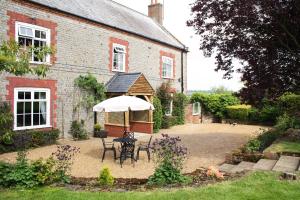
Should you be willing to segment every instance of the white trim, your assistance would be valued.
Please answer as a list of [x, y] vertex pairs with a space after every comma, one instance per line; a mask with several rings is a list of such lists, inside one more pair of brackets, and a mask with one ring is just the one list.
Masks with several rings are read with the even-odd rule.
[[[125, 67], [126, 69], [126, 54], [127, 54], [126, 50], [126, 46], [115, 43], [113, 43], [112, 54], [112, 71], [117, 72], [124, 72], [126, 71]], [[123, 70], [118, 69], [114, 69], [114, 53], [115, 55], [114, 51], [115, 47], [118, 47], [124, 49], [123, 56]]]
[[[15, 24], [15, 39], [18, 44], [19, 42], [19, 35], [18, 35], [20, 27], [23, 26], [27, 28], [29, 28], [33, 29], [33, 35], [35, 35], [35, 30], [44, 31], [46, 34], [46, 39], [44, 39], [32, 37], [22, 36], [25, 37], [35, 39], [37, 40], [46, 42], [46, 44], [49, 48], [51, 45], [51, 31], [50, 29], [39, 26], [34, 25], [26, 23], [16, 21]], [[46, 64], [51, 65], [51, 56], [49, 55], [46, 56], [46, 62], [41, 62], [33, 61], [33, 55], [32, 53], [32, 58], [30, 62], [32, 64]]]
[[169, 113], [165, 113], [166, 116], [172, 116], [173, 108], [173, 100], [170, 101], [169, 109]]
[[[195, 115], [200, 115], [201, 114], [201, 110], [200, 103], [198, 102], [196, 102], [192, 104], [192, 114]], [[198, 112], [195, 112], [195, 106], [197, 105], [199, 109], [198, 108]]]
[[[164, 56], [162, 56], [162, 78], [171, 79], [174, 77], [174, 59], [170, 57]], [[171, 68], [170, 75], [169, 77], [167, 72], [166, 71], [166, 76], [164, 76], [164, 72], [163, 74], [164, 68], [164, 64], [165, 64], [169, 65], [170, 64], [166, 62], [170, 61], [171, 65]]]
[[[13, 112], [14, 118], [14, 130], [25, 130], [32, 129], [47, 128], [51, 127], [50, 122], [50, 114], [51, 116], [50, 109], [51, 105], [50, 92], [51, 92], [50, 89], [44, 88], [29, 88], [31, 87], [25, 88], [20, 87], [18, 88], [14, 88], [14, 114]], [[34, 98], [34, 92], [46, 92], [46, 97], [45, 101], [47, 106], [47, 110], [46, 113], [47, 113], [46, 124], [44, 125], [35, 125], [21, 127], [17, 127], [17, 111], [18, 93], [19, 91], [30, 92], [31, 92], [31, 99], [29, 100], [24, 100], [21, 102], [31, 102], [35, 101]], [[31, 115], [33, 115], [33, 106], [31, 106]], [[31, 124], [33, 124], [33, 117], [31, 117]]]

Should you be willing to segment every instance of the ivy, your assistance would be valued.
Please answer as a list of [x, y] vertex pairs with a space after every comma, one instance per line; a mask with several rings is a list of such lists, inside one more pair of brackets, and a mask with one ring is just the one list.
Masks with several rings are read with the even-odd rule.
[[162, 125], [162, 121], [163, 115], [161, 103], [159, 98], [155, 96], [154, 97], [153, 104], [155, 108], [155, 110], [153, 112], [153, 116], [154, 126], [153, 128], [155, 133], [157, 133], [160, 129]]
[[159, 99], [161, 101], [162, 111], [164, 116], [167, 110], [170, 106], [170, 102], [171, 102], [173, 98], [170, 92], [171, 90], [171, 83], [169, 82], [165, 83], [163, 83], [157, 90], [156, 94]]
[[175, 123], [178, 125], [183, 125], [185, 122], [185, 108], [188, 102], [188, 100], [187, 96], [181, 93], [178, 93], [174, 95], [173, 102], [173, 111], [172, 115], [177, 117]]
[[81, 75], [76, 79], [75, 80], [75, 85], [81, 89], [82, 90], [86, 92], [86, 96], [82, 99], [81, 104], [83, 104], [86, 108], [88, 110], [98, 103], [102, 101], [106, 98], [105, 93], [105, 87], [103, 83], [99, 83], [96, 78], [96, 77], [90, 74], [84, 76], [82, 75]]

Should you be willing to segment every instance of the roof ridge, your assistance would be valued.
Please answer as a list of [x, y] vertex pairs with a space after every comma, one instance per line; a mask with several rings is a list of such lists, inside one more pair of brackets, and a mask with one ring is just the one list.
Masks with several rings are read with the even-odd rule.
[[121, 6], [122, 7], [126, 8], [135, 12], [144, 16], [145, 17], [152, 19], [152, 18], [145, 14], [141, 12], [129, 7], [122, 4], [118, 2], [116, 2], [113, 0], [108, 0], [106, 1], [110, 1], [116, 4]]

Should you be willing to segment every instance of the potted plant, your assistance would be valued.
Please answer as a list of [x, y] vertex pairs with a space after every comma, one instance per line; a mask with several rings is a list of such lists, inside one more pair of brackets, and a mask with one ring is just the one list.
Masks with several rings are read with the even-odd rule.
[[100, 124], [95, 124], [94, 127], [94, 137], [99, 138], [106, 138], [108, 133], [106, 132], [108, 131], [102, 130], [100, 129], [102, 128]]

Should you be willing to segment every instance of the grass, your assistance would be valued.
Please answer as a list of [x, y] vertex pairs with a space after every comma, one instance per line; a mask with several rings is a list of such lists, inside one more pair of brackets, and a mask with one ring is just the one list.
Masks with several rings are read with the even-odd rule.
[[145, 192], [127, 192], [123, 193], [105, 192], [85, 192], [71, 191], [61, 188], [52, 188], [48, 187], [29, 190], [15, 189], [0, 191], [0, 199], [11, 200], [86, 200], [84, 199], [94, 200], [99, 199], [112, 200], [116, 199], [129, 200], [141, 199], [146, 200], [163, 199], [168, 200], [175, 199], [182, 200], [180, 199], [221, 200], [270, 200], [268, 199], [277, 200], [288, 199], [293, 200], [300, 199], [300, 181], [284, 181], [280, 180], [278, 174], [273, 172], [257, 172], [238, 180], [225, 182], [218, 184], [197, 188], [191, 188], [178, 190], [164, 191], [161, 190]]
[[270, 147], [265, 150], [265, 152], [270, 153], [278, 153], [283, 152], [296, 153], [300, 153], [300, 143], [298, 142], [281, 141], [280, 142], [272, 144]]

